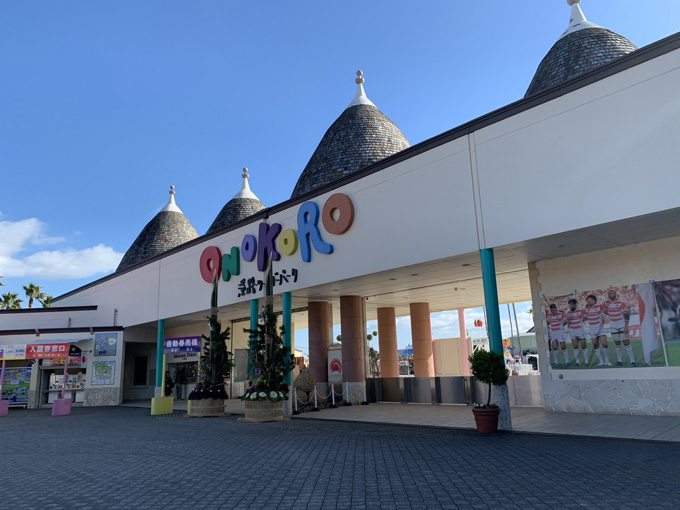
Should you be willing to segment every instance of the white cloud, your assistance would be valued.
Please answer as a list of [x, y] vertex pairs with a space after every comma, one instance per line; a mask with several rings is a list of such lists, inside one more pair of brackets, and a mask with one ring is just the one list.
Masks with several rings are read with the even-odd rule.
[[45, 224], [35, 218], [31, 218], [15, 222], [9, 221], [0, 221], [0, 257], [10, 256], [25, 249], [26, 245], [31, 245], [35, 246], [52, 244], [56, 244], [64, 241], [64, 238], [58, 237], [47, 237], [44, 232], [46, 229]]
[[411, 325], [411, 320], [410, 316], [403, 316], [401, 317], [396, 317], [396, 327], [399, 328], [406, 328], [410, 329]]
[[66, 240], [61, 237], [50, 237], [45, 234], [46, 225], [35, 217], [15, 222], [0, 220], [0, 274], [6, 277], [25, 277], [58, 280], [85, 278], [115, 270], [123, 255], [101, 244], [94, 247], [80, 250], [66, 248], [61, 250], [41, 251], [19, 255], [31, 251], [31, 247], [59, 244]]

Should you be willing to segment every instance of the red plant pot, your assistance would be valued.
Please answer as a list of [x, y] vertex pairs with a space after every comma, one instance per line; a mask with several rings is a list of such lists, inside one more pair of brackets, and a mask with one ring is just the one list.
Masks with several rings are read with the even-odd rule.
[[474, 416], [477, 429], [480, 434], [494, 434], [498, 432], [498, 424], [500, 409], [498, 408], [473, 408], [472, 412]]

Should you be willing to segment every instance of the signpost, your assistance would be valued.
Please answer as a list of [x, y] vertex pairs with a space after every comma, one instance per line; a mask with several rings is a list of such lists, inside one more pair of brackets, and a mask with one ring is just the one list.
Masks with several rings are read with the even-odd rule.
[[6, 362], [3, 356], [2, 362], [2, 366], [0, 370], [0, 416], [5, 416], [8, 414], [9, 404], [9, 400], [2, 400], [2, 387], [5, 374]]

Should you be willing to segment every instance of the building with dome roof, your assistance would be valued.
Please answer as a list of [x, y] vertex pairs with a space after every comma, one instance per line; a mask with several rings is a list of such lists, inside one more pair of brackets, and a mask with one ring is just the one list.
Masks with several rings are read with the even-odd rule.
[[126, 252], [116, 271], [121, 271], [165, 252], [198, 237], [196, 230], [176, 204], [174, 199], [175, 191], [171, 185], [169, 203], [148, 223]]
[[636, 46], [623, 36], [601, 27], [587, 20], [580, 7], [580, 0], [567, 0], [572, 7], [569, 25], [541, 62], [527, 90], [525, 97], [529, 97], [544, 91], [571, 79], [575, 78], [632, 52], [636, 50]]
[[250, 189], [248, 181], [248, 169], [244, 167], [242, 176], [243, 180], [242, 186], [240, 190], [221, 210], [205, 234], [210, 234], [220, 229], [245, 219], [266, 208], [264, 205]]
[[[510, 428], [508, 406], [542, 406], [549, 411], [680, 416], [680, 339], [675, 327], [680, 291], [680, 224], [677, 122], [680, 115], [680, 33], [638, 49], [585, 20], [579, 6], [572, 1], [571, 25], [541, 64], [525, 98], [412, 146], [365, 96], [359, 75], [357, 97], [326, 133], [297, 182], [291, 199], [211, 228], [210, 234], [193, 238], [55, 299], [52, 310], [0, 310], [0, 344], [34, 346], [60, 341], [94, 353], [80, 369], [86, 373], [83, 405], [116, 405], [126, 400], [153, 399], [153, 413], [172, 412], [172, 402], [161, 396], [163, 373], [180, 363], [165, 346], [210, 333], [205, 318], [213, 312], [232, 333], [229, 346], [237, 361], [228, 393], [239, 396], [247, 383], [249, 338], [244, 328], [256, 329], [261, 305], [272, 306], [282, 317], [287, 345], [294, 346], [295, 329], [308, 329], [310, 370], [320, 386], [348, 402], [375, 401], [472, 404], [477, 391], [466, 361], [473, 347], [465, 332], [465, 308], [485, 306], [489, 349], [503, 352], [498, 303], [533, 301], [539, 374], [511, 378], [500, 395], [502, 427]], [[568, 331], [545, 311], [553, 304], [566, 315], [572, 299], [583, 309], [593, 294], [597, 307], [583, 328], [585, 338], [565, 336], [580, 329], [578, 319]], [[396, 320], [407, 316], [411, 326], [413, 374], [400, 376]], [[461, 327], [458, 337], [433, 341], [430, 313], [457, 310]], [[377, 320], [381, 376], [370, 377], [367, 360], [366, 320]], [[42, 389], [50, 367], [31, 372], [30, 407], [49, 406]], [[333, 345], [333, 325], [340, 325], [342, 346]], [[218, 287], [217, 306], [211, 309], [213, 284]]]
[[357, 90], [354, 98], [340, 116], [330, 127], [324, 135], [296, 183], [291, 199], [297, 197], [364, 169], [373, 164], [409, 147], [409, 143], [397, 126], [392, 123], [366, 96], [363, 85], [364, 80], [362, 71], [357, 71]]

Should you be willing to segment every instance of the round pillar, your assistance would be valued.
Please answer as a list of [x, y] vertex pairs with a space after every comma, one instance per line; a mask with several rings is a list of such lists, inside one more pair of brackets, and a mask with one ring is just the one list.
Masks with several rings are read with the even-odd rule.
[[429, 303], [410, 303], [410, 309], [413, 351], [414, 377], [434, 377], [434, 368], [432, 344], [432, 339]]
[[309, 371], [315, 378], [317, 382], [328, 382], [328, 348], [332, 342], [333, 325], [332, 320], [332, 305], [328, 302], [308, 302], [308, 309], [309, 361]]
[[342, 356], [342, 360], [343, 382], [359, 382], [363, 383], [365, 380], [365, 345], [366, 341], [364, 307], [363, 306], [363, 298], [359, 296], [341, 296], [340, 301], [341, 322]]
[[399, 377], [399, 365], [397, 341], [395, 308], [377, 308], [378, 332], [380, 359], [380, 378]]

